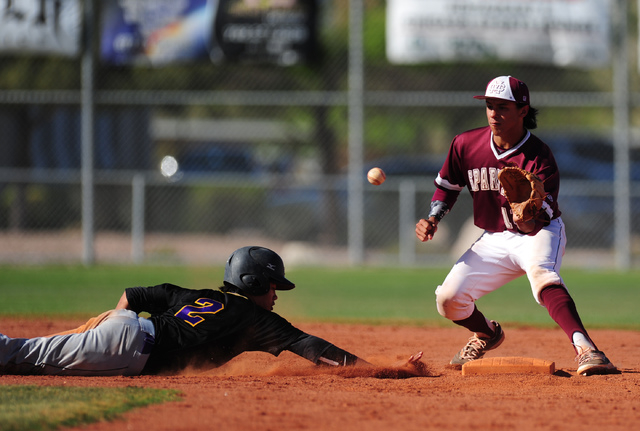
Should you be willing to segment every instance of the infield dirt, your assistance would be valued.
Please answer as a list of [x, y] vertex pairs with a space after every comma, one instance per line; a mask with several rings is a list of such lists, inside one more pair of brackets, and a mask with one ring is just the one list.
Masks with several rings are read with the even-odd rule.
[[[356, 373], [318, 367], [286, 351], [276, 358], [264, 353], [244, 353], [221, 368], [204, 372], [192, 371], [179, 376], [101, 377], [0, 376], [0, 384], [27, 384], [81, 386], [138, 386], [176, 389], [183, 394], [181, 401], [130, 411], [114, 422], [91, 424], [77, 429], [92, 431], [121, 430], [337, 430], [447, 430], [462, 429], [485, 430], [631, 430], [640, 428], [640, 333], [636, 331], [590, 330], [597, 344], [620, 370], [619, 374], [587, 377], [577, 376], [573, 350], [562, 330], [514, 327], [502, 321], [507, 338], [501, 347], [486, 356], [521, 356], [555, 361], [556, 374], [512, 374], [466, 376], [447, 366], [449, 360], [465, 343], [469, 335], [459, 327], [446, 328], [292, 323], [306, 331], [326, 339], [382, 367], [404, 360], [417, 351], [424, 351], [423, 361], [430, 370], [430, 376], [401, 379], [376, 378], [366, 372]], [[77, 326], [81, 320], [14, 320], [0, 317], [0, 332], [16, 337], [29, 337], [51, 333]]]

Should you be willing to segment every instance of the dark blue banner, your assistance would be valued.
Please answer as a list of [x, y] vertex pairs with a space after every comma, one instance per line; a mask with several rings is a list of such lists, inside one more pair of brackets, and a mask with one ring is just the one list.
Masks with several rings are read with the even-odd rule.
[[289, 66], [309, 61], [315, 56], [316, 40], [316, 0], [102, 0], [102, 23], [101, 58], [103, 62], [117, 65], [134, 64], [160, 65], [177, 62], [205, 60], [215, 62], [228, 60], [233, 61], [268, 63]]

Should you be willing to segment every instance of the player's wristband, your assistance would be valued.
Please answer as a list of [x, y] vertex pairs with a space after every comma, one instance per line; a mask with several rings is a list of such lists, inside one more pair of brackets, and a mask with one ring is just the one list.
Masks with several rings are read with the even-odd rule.
[[317, 365], [344, 366], [353, 366], [358, 361], [358, 357], [334, 345], [330, 345], [322, 354], [318, 359]]
[[430, 211], [427, 218], [434, 217], [439, 223], [442, 219], [449, 211], [448, 205], [442, 201], [435, 200], [431, 202]]

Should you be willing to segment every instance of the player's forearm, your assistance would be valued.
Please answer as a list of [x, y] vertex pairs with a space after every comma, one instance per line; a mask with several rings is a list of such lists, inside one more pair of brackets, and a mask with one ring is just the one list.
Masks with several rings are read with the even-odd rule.
[[444, 217], [450, 211], [450, 207], [446, 202], [438, 200], [432, 200], [430, 207], [430, 211], [427, 217], [428, 220], [432, 220], [438, 222], [440, 222]]
[[367, 366], [372, 364], [334, 345], [332, 345], [322, 353], [318, 358], [317, 365], [342, 366]]
[[368, 362], [351, 353], [344, 350], [321, 338], [309, 334], [303, 333], [299, 338], [286, 349], [313, 362], [318, 365], [341, 366], [345, 366], [368, 365]]
[[129, 303], [126, 295], [126, 291], [123, 293], [116, 306], [116, 309], [130, 309], [129, 307]]
[[354, 365], [355, 366], [371, 366], [372, 364], [363, 359], [358, 357]]

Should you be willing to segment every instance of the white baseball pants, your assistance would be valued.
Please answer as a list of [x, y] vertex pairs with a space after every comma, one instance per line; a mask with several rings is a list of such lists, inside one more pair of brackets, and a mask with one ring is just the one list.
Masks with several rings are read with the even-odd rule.
[[461, 257], [453, 267], [442, 284], [436, 288], [437, 309], [442, 316], [454, 321], [465, 319], [472, 314], [476, 300], [524, 274], [528, 277], [534, 298], [541, 305], [539, 294], [547, 286], [559, 284], [565, 286], [559, 272], [566, 245], [565, 223], [559, 218], [554, 220], [534, 236], [530, 236], [507, 231], [494, 233], [485, 231], [480, 237]]

